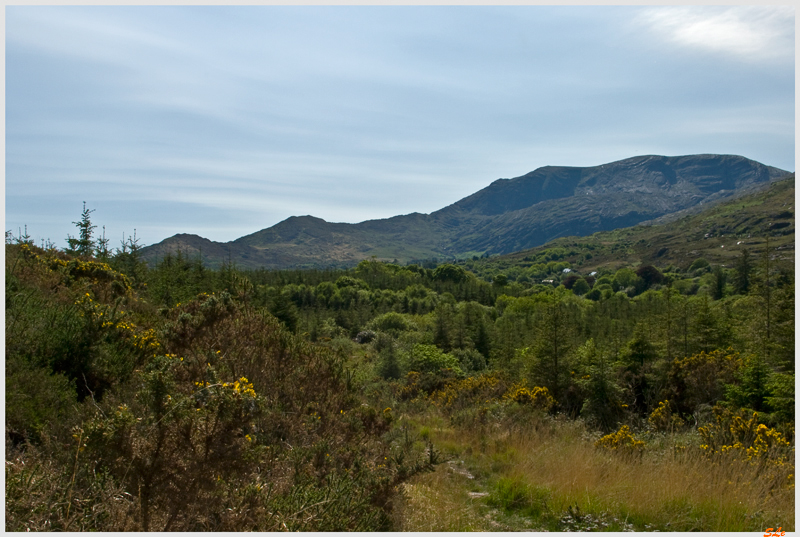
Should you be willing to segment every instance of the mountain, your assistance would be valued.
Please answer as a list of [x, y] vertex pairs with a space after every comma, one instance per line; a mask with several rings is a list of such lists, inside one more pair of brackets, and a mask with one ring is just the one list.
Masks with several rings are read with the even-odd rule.
[[575, 273], [588, 274], [596, 270], [615, 270], [622, 267], [642, 265], [655, 265], [663, 268], [672, 266], [685, 270], [700, 257], [712, 264], [730, 268], [734, 266], [742, 250], [746, 249], [758, 260], [766, 248], [768, 237], [771, 259], [794, 263], [795, 213], [795, 176], [791, 174], [786, 178], [773, 182], [766, 189], [713, 204], [705, 204], [703, 210], [670, 218], [668, 222], [659, 219], [620, 229], [598, 232], [588, 236], [561, 237], [538, 247], [468, 263], [482, 273], [508, 272], [511, 267], [525, 268], [553, 260], [569, 263]]
[[180, 234], [143, 249], [144, 258], [152, 262], [167, 254], [179, 251], [188, 256], [200, 255], [204, 263], [214, 267], [229, 259], [244, 269], [262, 267], [272, 269], [298, 267], [348, 266], [370, 257], [392, 261], [405, 262], [417, 259], [467, 257], [486, 254], [505, 254], [537, 246], [559, 237], [590, 234], [632, 225], [700, 207], [762, 188], [789, 173], [740, 156], [728, 155], [695, 155], [671, 157], [650, 155], [630, 158], [594, 167], [546, 166], [514, 179], [498, 179], [485, 188], [429, 215], [416, 213], [354, 224], [328, 222], [312, 216], [291, 217], [271, 227], [226, 243], [213, 242], [195, 235]]

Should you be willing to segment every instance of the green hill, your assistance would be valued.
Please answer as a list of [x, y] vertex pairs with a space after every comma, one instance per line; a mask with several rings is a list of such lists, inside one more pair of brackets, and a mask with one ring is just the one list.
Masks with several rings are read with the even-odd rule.
[[680, 217], [670, 222], [653, 221], [611, 231], [598, 232], [586, 237], [565, 237], [553, 240], [542, 246], [487, 260], [485, 265], [494, 267], [525, 266], [544, 261], [555, 249], [565, 253], [560, 259], [582, 272], [589, 273], [602, 268], [615, 270], [620, 267], [652, 264], [663, 267], [671, 265], [685, 269], [698, 258], [703, 258], [715, 265], [732, 266], [733, 261], [745, 249], [756, 255], [762, 253], [768, 239], [774, 257], [794, 261], [794, 204], [795, 200], [794, 173], [789, 178], [773, 183], [767, 190], [716, 204], [697, 214]]

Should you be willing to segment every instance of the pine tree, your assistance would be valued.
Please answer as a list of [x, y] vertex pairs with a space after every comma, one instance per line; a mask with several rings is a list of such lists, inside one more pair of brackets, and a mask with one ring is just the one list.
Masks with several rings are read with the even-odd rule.
[[124, 233], [121, 243], [121, 248], [118, 248], [113, 256], [112, 263], [115, 269], [120, 271], [125, 274], [135, 282], [140, 283], [145, 275], [147, 268], [146, 264], [142, 261], [140, 252], [142, 248], [136, 235], [136, 231], [134, 228], [134, 234], [126, 239]]
[[91, 256], [94, 251], [95, 243], [92, 239], [93, 230], [96, 228], [91, 221], [90, 216], [94, 209], [88, 210], [84, 200], [81, 220], [77, 222], [73, 222], [79, 230], [79, 237], [75, 238], [69, 235], [67, 239], [68, 245], [67, 252], [73, 255], [83, 256], [87, 257]]
[[560, 398], [566, 385], [566, 378], [568, 369], [567, 356], [572, 344], [575, 327], [572, 323], [569, 305], [562, 295], [558, 297], [554, 290], [548, 297], [537, 326], [537, 340], [534, 346], [534, 362], [531, 369], [532, 376], [536, 382], [548, 388], [553, 397], [561, 404]]
[[105, 230], [105, 226], [103, 226], [103, 231], [102, 236], [97, 239], [96, 244], [95, 253], [95, 257], [105, 262], [109, 260], [111, 253], [108, 247], [109, 241], [106, 237]]
[[715, 268], [713, 272], [713, 277], [711, 290], [713, 300], [721, 300], [725, 295], [725, 287], [727, 280], [727, 276], [722, 267], [718, 265]]
[[749, 292], [750, 286], [750, 280], [752, 269], [749, 252], [747, 249], [743, 249], [740, 256], [737, 261], [736, 268], [736, 277], [734, 281], [735, 290], [736, 294], [745, 295]]

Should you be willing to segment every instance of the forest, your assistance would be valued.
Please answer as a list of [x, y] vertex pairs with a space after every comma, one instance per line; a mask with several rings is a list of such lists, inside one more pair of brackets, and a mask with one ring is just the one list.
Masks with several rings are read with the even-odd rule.
[[794, 261], [777, 254], [769, 231], [753, 248], [742, 248], [724, 265], [699, 254], [685, 263], [591, 266], [592, 251], [576, 239], [571, 247], [547, 245], [522, 255], [400, 265], [371, 258], [350, 269], [244, 270], [229, 262], [216, 270], [178, 252], [147, 265], [133, 236], [111, 249], [85, 207], [66, 248], [34, 243], [26, 233], [6, 234], [6, 531], [694, 531], [794, 531], [794, 310]]

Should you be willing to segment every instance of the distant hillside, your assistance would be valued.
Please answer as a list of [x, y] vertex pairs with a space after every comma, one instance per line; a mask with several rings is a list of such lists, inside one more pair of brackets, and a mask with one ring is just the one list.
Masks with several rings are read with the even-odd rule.
[[635, 225], [761, 189], [789, 173], [739, 156], [725, 155], [693, 155], [676, 157], [641, 156], [593, 167], [543, 167], [515, 179], [500, 179], [474, 194], [429, 215], [417, 213], [355, 224], [331, 223], [312, 216], [291, 217], [271, 227], [226, 243], [218, 243], [193, 235], [177, 235], [142, 250], [145, 258], [152, 261], [179, 250], [185, 255], [202, 257], [204, 263], [214, 267], [229, 259], [244, 268], [272, 268], [350, 266], [372, 256], [382, 260], [403, 262], [428, 258], [451, 259], [486, 254], [505, 254], [540, 245], [559, 237], [592, 233]]
[[788, 178], [772, 183], [768, 189], [715, 204], [695, 214], [684, 216], [668, 223], [648, 223], [582, 237], [562, 237], [538, 247], [472, 263], [478, 272], [507, 270], [511, 267], [525, 268], [554, 258], [570, 264], [575, 272], [585, 274], [602, 269], [615, 270], [622, 267], [652, 264], [664, 268], [671, 265], [684, 271], [699, 258], [704, 258], [712, 264], [733, 267], [735, 260], [745, 248], [754, 256], [760, 256], [764, 251], [768, 237], [772, 258], [793, 263], [795, 252], [795, 177], [792, 173]]

